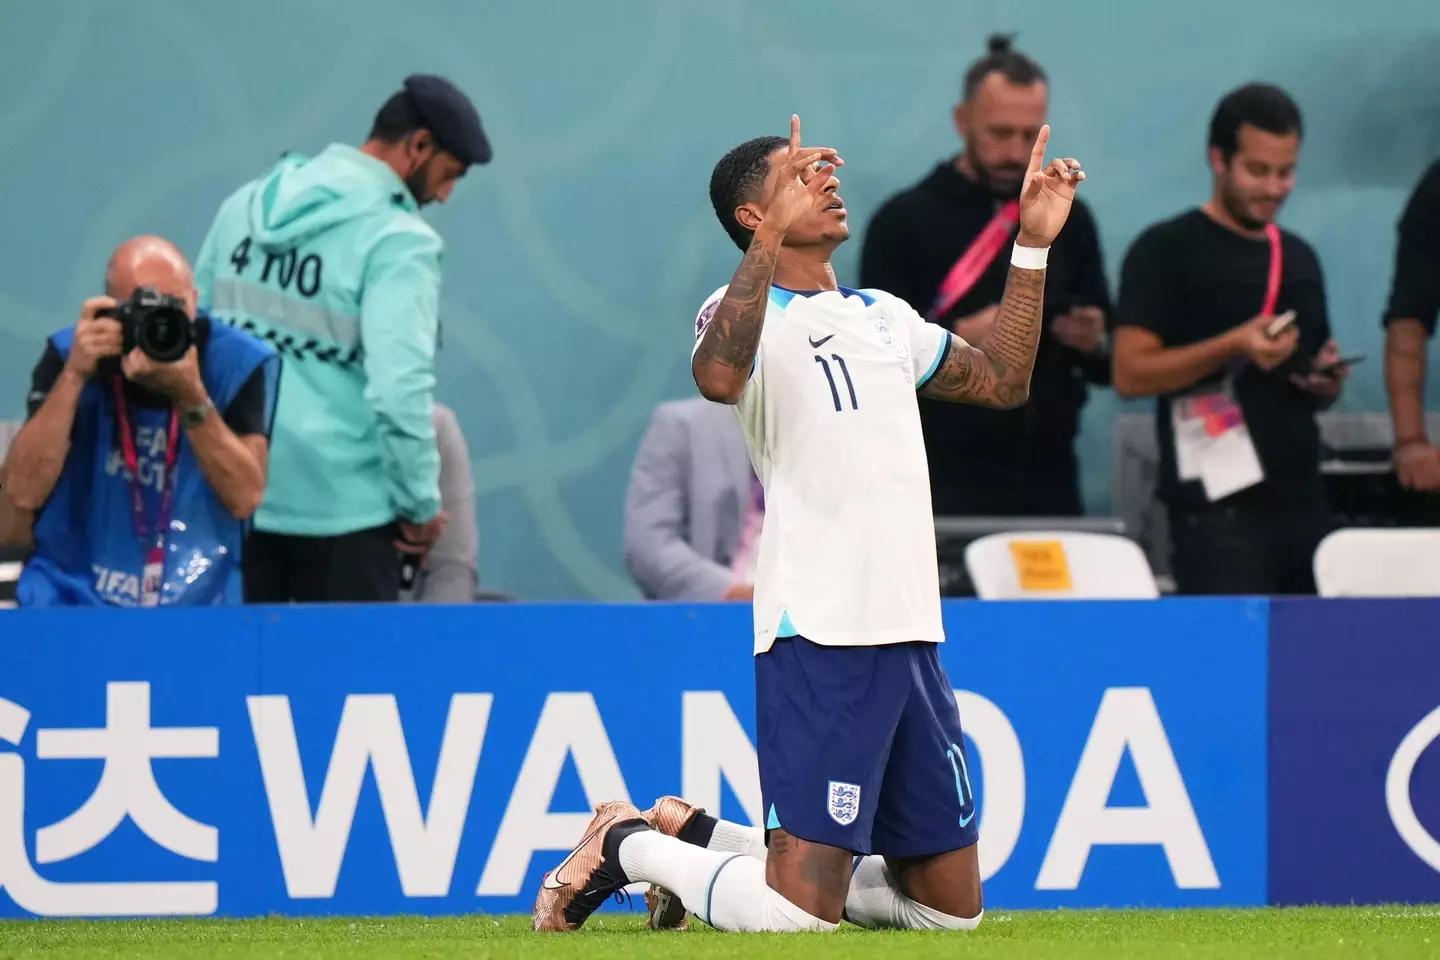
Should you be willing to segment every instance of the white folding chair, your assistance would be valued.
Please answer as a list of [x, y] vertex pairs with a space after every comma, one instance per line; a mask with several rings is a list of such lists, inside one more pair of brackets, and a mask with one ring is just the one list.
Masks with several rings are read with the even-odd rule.
[[1324, 597], [1440, 597], [1440, 529], [1350, 528], [1332, 532], [1317, 547], [1312, 561], [1319, 596]]
[[1160, 596], [1154, 576], [1142, 549], [1132, 541], [1119, 535], [1077, 532], [1024, 532], [991, 534], [971, 542], [965, 550], [965, 565], [979, 597], [988, 600], [1021, 599], [1152, 599]]

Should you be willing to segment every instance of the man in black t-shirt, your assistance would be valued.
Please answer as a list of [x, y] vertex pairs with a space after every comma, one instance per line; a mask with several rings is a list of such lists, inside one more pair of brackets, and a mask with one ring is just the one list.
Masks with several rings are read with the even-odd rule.
[[[991, 37], [989, 53], [966, 71], [962, 103], [955, 108], [954, 122], [966, 146], [963, 153], [938, 165], [922, 182], [888, 200], [877, 212], [866, 230], [860, 265], [860, 285], [899, 295], [920, 313], [974, 344], [992, 325], [1006, 282], [1008, 259], [998, 255], [1014, 237], [1014, 208], [1035, 139], [1047, 111], [1047, 82], [1042, 69], [1002, 37]], [[942, 515], [1080, 515], [1083, 509], [1074, 444], [1089, 384], [1109, 384], [1110, 368], [1105, 329], [1111, 306], [1095, 222], [1085, 202], [1075, 199], [1069, 220], [1051, 246], [1042, 329], [1028, 403], [1006, 411], [920, 399], [935, 513]], [[989, 258], [967, 253], [984, 248]]]
[[1425, 430], [1423, 396], [1426, 373], [1426, 341], [1434, 336], [1440, 305], [1440, 161], [1435, 162], [1421, 178], [1409, 200], [1398, 227], [1398, 243], [1391, 292], [1384, 319], [1387, 330], [1385, 372], [1393, 420], [1395, 460], [1399, 479], [1406, 488], [1424, 491], [1440, 491], [1440, 451]]
[[[1255, 83], [1231, 92], [1219, 103], [1211, 122], [1208, 153], [1213, 176], [1213, 196], [1201, 207], [1150, 227], [1131, 245], [1122, 270], [1114, 349], [1114, 383], [1122, 396], [1158, 396], [1156, 416], [1161, 459], [1159, 490], [1169, 509], [1175, 578], [1182, 594], [1313, 594], [1312, 553], [1331, 526], [1319, 469], [1320, 443], [1315, 413], [1336, 401], [1347, 372], [1331, 335], [1321, 267], [1313, 249], [1299, 237], [1274, 226], [1274, 219], [1293, 187], [1302, 129], [1299, 107], [1280, 89]], [[1273, 330], [1293, 310], [1293, 322], [1280, 333]]]

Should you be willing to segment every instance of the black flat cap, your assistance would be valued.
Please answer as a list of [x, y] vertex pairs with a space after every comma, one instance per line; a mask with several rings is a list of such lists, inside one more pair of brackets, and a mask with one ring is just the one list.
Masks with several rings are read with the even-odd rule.
[[417, 74], [405, 78], [404, 89], [418, 113], [435, 138], [439, 146], [467, 165], [487, 164], [492, 158], [492, 149], [484, 133], [478, 113], [471, 100], [451, 82], [441, 76]]

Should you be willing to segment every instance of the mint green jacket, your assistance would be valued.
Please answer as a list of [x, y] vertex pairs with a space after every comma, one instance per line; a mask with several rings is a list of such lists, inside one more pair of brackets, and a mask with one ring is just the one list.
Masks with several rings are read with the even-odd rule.
[[257, 529], [284, 534], [333, 536], [378, 526], [399, 518], [422, 523], [439, 512], [439, 465], [432, 411], [443, 243], [421, 216], [411, 194], [390, 166], [347, 145], [333, 144], [312, 159], [289, 154], [263, 176], [241, 187], [222, 203], [195, 263], [200, 305], [218, 319], [272, 342], [283, 358], [271, 444], [267, 490], [254, 522]]

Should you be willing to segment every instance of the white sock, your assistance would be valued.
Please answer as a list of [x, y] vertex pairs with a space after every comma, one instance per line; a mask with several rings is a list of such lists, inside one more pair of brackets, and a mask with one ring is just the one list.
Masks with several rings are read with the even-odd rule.
[[765, 843], [765, 830], [760, 827], [749, 827], [718, 819], [707, 848], [711, 851], [741, 853], [762, 861], [766, 860], [768, 852]]
[[973, 918], [953, 917], [906, 897], [894, 882], [882, 856], [866, 856], [856, 864], [847, 896], [845, 911], [846, 919], [859, 926], [872, 929], [957, 930], [974, 930], [983, 918], [983, 910]]
[[674, 893], [691, 913], [720, 930], [734, 932], [787, 932], [805, 930], [834, 931], [839, 925], [820, 920], [797, 907], [766, 885], [764, 862], [741, 853], [721, 853], [691, 845], [651, 830], [643, 830], [626, 837], [619, 846], [620, 865], [631, 881], [656, 883]]

